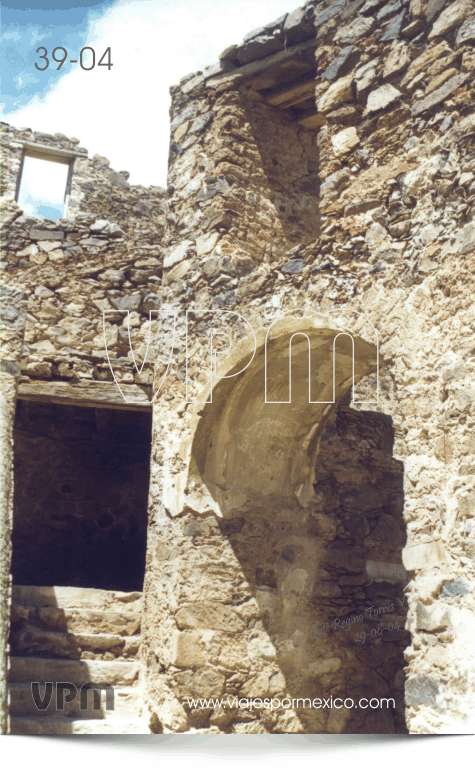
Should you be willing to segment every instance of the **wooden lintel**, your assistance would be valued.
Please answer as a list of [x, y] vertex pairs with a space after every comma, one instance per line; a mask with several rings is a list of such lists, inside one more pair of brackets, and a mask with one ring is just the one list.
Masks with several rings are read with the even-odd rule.
[[271, 55], [247, 64], [239, 68], [211, 78], [206, 81], [206, 87], [215, 88], [224, 83], [244, 83], [257, 91], [273, 87], [292, 78], [296, 78], [301, 74], [310, 70], [315, 67], [314, 58], [314, 52], [316, 48], [316, 37]]
[[269, 91], [265, 96], [265, 102], [270, 105], [279, 107], [283, 109], [302, 101], [315, 93], [316, 78], [313, 74], [311, 77], [306, 76], [288, 83], [284, 84], [276, 89]]
[[152, 408], [150, 401], [151, 395], [144, 388], [134, 384], [120, 383], [121, 390], [125, 397], [125, 400], [115, 382], [108, 382], [81, 380], [77, 382], [57, 382], [39, 381], [23, 382], [19, 384], [18, 396], [20, 400], [102, 408], [119, 409], [150, 412]]
[[322, 113], [318, 112], [316, 107], [303, 112], [296, 117], [297, 123], [309, 129], [313, 129], [327, 124], [327, 119]]

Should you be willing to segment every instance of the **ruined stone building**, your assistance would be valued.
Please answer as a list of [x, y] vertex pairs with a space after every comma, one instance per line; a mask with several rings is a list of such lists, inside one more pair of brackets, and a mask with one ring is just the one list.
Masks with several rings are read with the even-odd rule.
[[[100, 732], [211, 733], [473, 733], [475, 722], [475, 376], [475, 20], [473, 0], [325, 0], [310, 3], [253, 32], [221, 54], [220, 62], [173, 85], [168, 189], [133, 186], [100, 155], [90, 159], [78, 140], [2, 125], [2, 214], [2, 698], [3, 730], [18, 734]], [[64, 214], [57, 221], [22, 211], [22, 172], [31, 157], [68, 167]], [[30, 683], [105, 682], [114, 686], [114, 711], [67, 697], [64, 710], [36, 708]], [[352, 707], [349, 700], [391, 698], [391, 706]], [[314, 707], [314, 698], [343, 698], [345, 707]], [[275, 708], [258, 706], [266, 698], [275, 698]], [[231, 705], [209, 702], [223, 696]]]

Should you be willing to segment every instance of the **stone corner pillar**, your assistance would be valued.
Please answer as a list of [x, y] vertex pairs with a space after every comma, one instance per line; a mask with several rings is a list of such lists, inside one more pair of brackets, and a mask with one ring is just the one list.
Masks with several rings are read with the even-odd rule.
[[0, 669], [1, 683], [1, 733], [5, 734], [7, 730], [7, 693], [8, 641], [10, 622], [11, 590], [11, 538], [13, 518], [13, 425], [20, 372], [20, 363], [23, 346], [26, 312], [26, 292], [13, 288], [3, 286], [1, 290], [1, 311], [2, 333], [1, 360], [0, 417], [0, 499], [2, 508], [1, 521], [1, 648]]

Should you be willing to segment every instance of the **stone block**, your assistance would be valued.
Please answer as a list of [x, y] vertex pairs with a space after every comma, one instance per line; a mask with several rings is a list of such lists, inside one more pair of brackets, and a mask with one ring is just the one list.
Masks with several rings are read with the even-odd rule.
[[190, 134], [197, 134], [202, 133], [206, 129], [213, 119], [213, 113], [211, 111], [203, 113], [195, 119], [192, 124], [190, 128]]
[[192, 677], [189, 683], [189, 687], [192, 693], [196, 697], [218, 697], [224, 692], [225, 677], [214, 669], [205, 668], [197, 671]]
[[118, 225], [107, 220], [101, 219], [95, 221], [91, 226], [90, 230], [94, 233], [95, 232], [102, 233], [110, 237], [119, 237], [123, 236], [124, 232]]
[[314, 14], [314, 10], [313, 6], [303, 6], [288, 14], [284, 25], [283, 30], [287, 43], [293, 45], [306, 40], [315, 36]]
[[42, 241], [47, 241], [64, 240], [64, 232], [60, 231], [55, 231], [43, 230], [36, 228], [32, 228], [29, 232], [29, 238], [33, 240]]
[[281, 271], [285, 274], [293, 275], [300, 273], [303, 269], [305, 264], [303, 260], [299, 259], [294, 259], [289, 261], [282, 266]]
[[165, 256], [163, 263], [164, 268], [169, 268], [181, 262], [185, 257], [187, 253], [193, 242], [187, 239], [183, 241], [177, 245], [169, 252]]
[[464, 577], [460, 577], [452, 581], [443, 581], [441, 588], [441, 596], [447, 598], [464, 595], [473, 592], [473, 587]]
[[355, 127], [350, 127], [341, 131], [332, 137], [332, 144], [334, 151], [337, 156], [344, 156], [353, 150], [359, 143], [359, 138]]
[[361, 14], [366, 16], [369, 15], [374, 15], [382, 5], [383, 6], [388, 0], [368, 0], [363, 6], [360, 11]]
[[401, 93], [392, 84], [385, 84], [370, 93], [368, 97], [366, 109], [368, 113], [374, 113], [386, 109], [402, 97]]
[[244, 628], [244, 624], [242, 620], [231, 606], [217, 603], [199, 603], [182, 606], [177, 612], [175, 616], [178, 628], [182, 630], [189, 629], [211, 629], [225, 632], [234, 633], [240, 631]]
[[50, 252], [48, 254], [48, 259], [53, 262], [56, 262], [64, 260], [65, 255], [62, 249], [57, 249]]
[[459, 512], [462, 516], [471, 517], [475, 517], [475, 491], [472, 490], [462, 495], [457, 496], [457, 504]]
[[432, 29], [428, 36], [429, 40], [439, 36], [445, 35], [463, 22], [473, 10], [472, 0], [458, 0], [444, 9], [433, 25]]
[[434, 706], [436, 703], [436, 697], [439, 692], [439, 683], [435, 677], [427, 675], [419, 675], [409, 679], [406, 683], [405, 692], [406, 705], [410, 707], [422, 705]]
[[313, 589], [313, 594], [315, 597], [336, 598], [340, 597], [342, 594], [341, 590], [336, 582], [330, 581], [322, 581], [316, 583]]
[[196, 239], [196, 248], [198, 256], [208, 255], [208, 254], [212, 253], [220, 237], [220, 233], [211, 233], [213, 234], [203, 235]]
[[232, 55], [232, 59], [237, 59], [240, 64], [243, 65], [270, 55], [275, 53], [284, 48], [284, 40], [279, 36], [264, 34], [249, 41], [238, 47]]
[[441, 541], [437, 540], [406, 547], [402, 553], [403, 563], [406, 570], [411, 571], [438, 565], [446, 560], [446, 555], [445, 550]]
[[400, 33], [402, 28], [405, 15], [405, 9], [400, 13], [395, 18], [391, 20], [382, 36], [381, 36], [380, 40], [382, 43], [399, 38]]
[[112, 308], [119, 310], [126, 310], [137, 311], [140, 305], [142, 297], [140, 293], [134, 293], [130, 294], [112, 298], [110, 301]]
[[328, 196], [332, 193], [339, 193], [349, 182], [351, 177], [349, 171], [342, 169], [325, 178], [320, 187], [320, 196], [322, 197]]
[[401, 87], [406, 88], [414, 79], [419, 73], [423, 72], [433, 63], [440, 60], [444, 57], [452, 54], [452, 51], [446, 41], [441, 41], [439, 44], [430, 46], [418, 57], [412, 61], [405, 75], [401, 81]]
[[316, 28], [320, 27], [341, 11], [342, 11], [346, 4], [347, 0], [334, 0], [329, 6], [316, 15], [315, 20], [315, 24]]
[[454, 76], [458, 75], [459, 71], [455, 68], [449, 68], [431, 79], [425, 90], [426, 94], [430, 93], [441, 86], [444, 83]]
[[416, 629], [431, 632], [446, 629], [450, 624], [450, 618], [448, 609], [444, 605], [432, 604], [428, 606], [424, 605], [422, 602], [418, 602], [416, 606]]
[[444, 101], [454, 92], [468, 80], [470, 74], [461, 73], [445, 82], [440, 88], [433, 91], [426, 97], [421, 100], [415, 102], [411, 110], [412, 116], [417, 116], [433, 108]]
[[393, 77], [403, 72], [410, 62], [407, 44], [394, 41], [391, 47], [389, 54], [386, 59], [384, 64], [383, 77], [385, 79]]
[[475, 18], [473, 18], [464, 22], [458, 31], [455, 42], [456, 46], [460, 46], [475, 42]]
[[185, 630], [187, 631], [174, 631], [172, 639], [172, 651], [171, 660], [172, 664], [178, 667], [189, 668], [199, 667], [205, 665], [207, 658], [207, 653], [201, 641], [202, 637], [201, 632]]
[[47, 240], [45, 241], [40, 241], [39, 240], [38, 245], [42, 251], [46, 252], [50, 252], [61, 247], [61, 242], [59, 241], [51, 241]]
[[406, 583], [408, 579], [407, 573], [405, 567], [401, 564], [389, 562], [366, 560], [366, 573], [371, 579], [375, 580]]
[[[447, 0], [426, 0], [411, 0], [411, 13], [412, 11], [413, 3], [417, 3], [421, 6], [425, 5], [425, 14], [427, 22], [431, 23], [436, 17], [446, 4]], [[420, 12], [416, 15], [422, 15]]]
[[355, 67], [360, 58], [361, 54], [359, 50], [356, 46], [349, 46], [342, 49], [336, 58], [335, 58], [321, 75], [323, 77], [331, 81], [339, 77], [346, 75], [351, 69]]
[[357, 85], [358, 97], [368, 89], [377, 79], [377, 69], [380, 62], [380, 58], [376, 58], [366, 63], [358, 68], [355, 73], [356, 85]]
[[350, 74], [341, 78], [329, 87], [329, 88], [318, 101], [317, 106], [319, 112], [328, 113], [338, 107], [343, 103], [351, 101], [354, 97], [353, 88], [353, 76]]
[[29, 362], [25, 372], [28, 376], [35, 377], [40, 377], [47, 378], [52, 377], [52, 366], [50, 362], [44, 361], [39, 361], [29, 360]]
[[376, 26], [376, 20], [372, 17], [368, 17], [358, 16], [348, 25], [339, 28], [333, 39], [334, 43], [337, 43], [341, 45], [347, 45], [354, 44], [361, 39], [369, 36]]

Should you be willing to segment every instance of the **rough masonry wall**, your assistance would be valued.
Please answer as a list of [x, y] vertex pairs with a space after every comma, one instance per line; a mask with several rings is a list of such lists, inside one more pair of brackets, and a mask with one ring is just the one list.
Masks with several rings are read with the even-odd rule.
[[7, 689], [6, 684], [8, 660], [8, 641], [10, 625], [11, 593], [12, 582], [11, 575], [13, 513], [13, 429], [25, 325], [26, 303], [26, 293], [11, 287], [2, 286], [0, 308], [2, 327], [1, 368], [2, 378], [0, 396], [0, 431], [1, 479], [0, 484], [2, 513], [1, 532], [1, 571], [0, 575], [1, 597], [0, 660], [1, 690], [0, 715], [0, 727], [2, 734], [6, 731], [7, 701]]
[[[103, 309], [112, 310], [107, 316], [107, 347], [119, 380], [125, 383], [140, 382], [145, 388], [150, 381], [150, 371], [146, 368], [139, 377], [130, 352], [127, 326], [130, 322], [132, 343], [141, 356], [139, 345], [147, 343], [149, 310], [159, 308], [165, 215], [165, 193], [160, 187], [128, 186], [128, 172], [114, 173], [105, 157], [96, 155], [90, 160], [76, 140], [70, 140], [61, 134], [54, 136], [15, 128], [2, 124], [2, 211], [7, 222], [2, 239], [2, 272], [4, 284], [14, 279], [16, 286], [28, 294], [28, 313], [22, 369], [23, 381], [47, 380], [55, 382], [102, 381], [112, 379], [104, 344]], [[42, 217], [23, 215], [13, 199], [24, 143], [34, 143], [83, 154], [75, 159], [68, 215], [54, 223]], [[130, 316], [113, 312], [126, 309]]]
[[[407, 729], [419, 733], [474, 731], [475, 430], [473, 424], [475, 194], [474, 23], [472, 2], [435, 0], [338, 0], [310, 4], [254, 32], [223, 54], [219, 64], [185, 78], [173, 90], [168, 212], [160, 188], [126, 188], [126, 174], [112, 172], [103, 158], [76, 160], [68, 219], [54, 223], [21, 215], [12, 200], [23, 140], [80, 151], [75, 140], [3, 128], [6, 226], [2, 247], [3, 278], [29, 296], [22, 384], [71, 399], [87, 381], [92, 401], [101, 399], [111, 380], [102, 340], [102, 308], [129, 309], [134, 338], [144, 343], [149, 308], [175, 309], [179, 315], [173, 362], [154, 410], [143, 650], [154, 731], [266, 732], [376, 730], [374, 723], [356, 724], [349, 709], [336, 715], [280, 709], [270, 720], [260, 713], [189, 712], [185, 695], [218, 696], [223, 691], [249, 696], [350, 690], [351, 670], [370, 670], [368, 693], [401, 692], [400, 648], [390, 625], [365, 648], [345, 634], [340, 638], [314, 632], [318, 614], [331, 619], [325, 588], [346, 601], [343, 615], [350, 619], [370, 603], [389, 609], [404, 587], [408, 603], [405, 700]], [[337, 343], [336, 404], [318, 410], [303, 403], [308, 353], [305, 341], [295, 346], [296, 401], [288, 406], [266, 407], [263, 402], [264, 334], [272, 319], [295, 307], [318, 310], [314, 321], [289, 321], [272, 340], [274, 367], [283, 372], [291, 333], [307, 328], [318, 368], [316, 393], [330, 399], [332, 340], [341, 329], [355, 335], [356, 380], [370, 376], [362, 390], [375, 391], [376, 350], [371, 325], [361, 317], [340, 311], [345, 306], [362, 313], [377, 328], [386, 386], [377, 406], [346, 406], [351, 379], [351, 350], [344, 340]], [[349, 513], [337, 484], [341, 466], [318, 460], [328, 444], [325, 438], [338, 415], [351, 415], [373, 413], [375, 434], [391, 422], [396, 436], [392, 454], [380, 441], [374, 452], [391, 461], [385, 475], [360, 471], [365, 498], [382, 496], [357, 517]], [[258, 349], [247, 375], [216, 383], [214, 402], [209, 406], [209, 333], [220, 324], [233, 340], [223, 374], [242, 370], [252, 355], [252, 341], [242, 319], [205, 312], [189, 319], [191, 405], [185, 401], [185, 309], [231, 310], [246, 316], [258, 335]], [[130, 394], [136, 377], [127, 342], [127, 321], [118, 312], [108, 330], [108, 344]], [[400, 565], [403, 536], [388, 493], [401, 461], [404, 467], [404, 516], [407, 540]], [[343, 429], [326, 455], [353, 467]], [[157, 390], [172, 342], [169, 325], [156, 362]], [[397, 711], [384, 725], [384, 731], [403, 730], [400, 698]], [[264, 519], [267, 532], [266, 566], [256, 560]], [[322, 479], [335, 506], [317, 510]], [[277, 640], [271, 626], [287, 611]], [[333, 549], [334, 573], [323, 561]], [[365, 555], [351, 557], [343, 554], [360, 547]], [[292, 543], [279, 538], [279, 522]], [[169, 231], [161, 242], [165, 213]]]
[[[404, 551], [411, 643], [406, 650], [406, 722], [410, 732], [468, 732], [474, 723], [474, 506], [473, 345], [475, 218], [475, 93], [473, 86], [475, 26], [470, 2], [339, 1], [313, 4], [249, 35], [242, 45], [224, 53], [219, 65], [187, 77], [173, 91], [170, 169], [169, 249], [164, 260], [163, 299], [182, 313], [185, 308], [234, 310], [244, 315], [258, 332], [280, 314], [298, 306], [319, 311], [315, 337], [326, 328], [343, 328], [371, 343], [371, 333], [360, 318], [337, 312], [344, 305], [365, 315], [379, 331], [380, 353], [395, 392], [375, 409], [391, 416], [396, 434], [394, 457], [403, 462], [407, 544]], [[215, 485], [191, 455], [200, 425], [185, 397], [183, 349], [173, 364], [155, 415], [145, 637], [144, 646], [157, 729], [187, 731], [191, 725], [183, 704], [183, 685], [210, 696], [233, 684], [250, 689], [250, 665], [259, 670], [279, 655], [265, 626], [262, 603], [249, 593], [246, 576], [228, 541], [232, 529], [217, 530], [227, 517], [220, 498], [232, 491], [235, 516], [247, 501], [237, 499], [237, 478], [215, 468], [224, 479]], [[269, 725], [253, 714], [246, 725], [229, 724], [220, 713], [206, 714], [211, 731], [306, 731], [288, 711]], [[271, 465], [275, 416], [262, 407], [262, 427], [248, 432], [248, 458], [263, 452]], [[277, 107], [276, 89], [293, 95], [300, 75], [316, 93], [316, 108]], [[233, 437], [243, 441], [232, 403], [222, 400], [222, 420], [235, 420], [220, 451], [224, 460], [233, 458]], [[212, 314], [198, 316], [190, 337], [199, 355], [207, 355], [204, 336]], [[285, 693], [285, 680], [266, 673], [254, 690]], [[195, 398], [206, 399], [208, 376], [199, 366], [191, 377]], [[223, 324], [236, 343], [248, 334], [229, 318]], [[391, 582], [392, 563], [379, 558], [379, 581]], [[227, 368], [243, 369], [246, 352], [236, 348]], [[295, 448], [296, 433], [283, 438], [284, 446]], [[343, 723], [321, 726], [326, 731], [344, 731]], [[312, 68], [307, 57], [310, 47], [317, 56]], [[291, 636], [287, 641], [296, 648], [303, 640]], [[246, 634], [256, 620], [254, 637]]]

